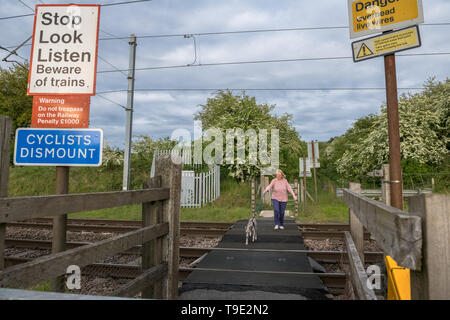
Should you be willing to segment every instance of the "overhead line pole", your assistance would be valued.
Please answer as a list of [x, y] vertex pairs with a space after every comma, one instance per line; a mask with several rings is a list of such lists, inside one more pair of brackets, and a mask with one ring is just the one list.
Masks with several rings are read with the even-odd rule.
[[131, 153], [132, 133], [133, 111], [134, 94], [135, 72], [136, 48], [137, 44], [136, 41], [136, 37], [133, 33], [130, 37], [130, 52], [129, 61], [128, 84], [127, 96], [126, 115], [126, 121], [125, 144], [124, 154], [123, 183], [123, 191], [129, 190], [130, 186], [130, 173]]
[[318, 202], [318, 197], [317, 182], [316, 173], [315, 158], [315, 154], [314, 147], [315, 149], [314, 140], [312, 140], [311, 143], [312, 153], [313, 171], [314, 176], [315, 194], [315, 201]]
[[403, 201], [402, 178], [401, 162], [400, 139], [399, 124], [398, 101], [395, 54], [391, 54], [384, 57], [385, 71], [387, 106], [388, 129], [389, 143], [389, 148], [390, 180], [385, 182], [390, 184], [391, 205], [396, 208], [403, 210]]

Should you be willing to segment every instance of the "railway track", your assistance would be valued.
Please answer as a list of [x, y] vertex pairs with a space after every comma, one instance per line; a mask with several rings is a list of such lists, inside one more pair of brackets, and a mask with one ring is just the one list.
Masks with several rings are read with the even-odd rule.
[[[141, 274], [141, 267], [137, 265], [112, 264], [96, 263], [82, 268], [82, 274], [105, 277], [109, 277], [129, 279], [133, 279]], [[336, 294], [340, 294], [344, 291], [346, 282], [346, 273], [313, 273], [321, 278], [324, 284], [328, 289], [330, 293]], [[6, 267], [8, 267], [34, 260], [29, 258], [13, 257], [7, 257], [5, 260]], [[182, 281], [196, 268], [179, 268], [179, 280]]]
[[[122, 220], [90, 219], [68, 219], [67, 231], [81, 232], [82, 231], [88, 232], [111, 233], [122, 233], [132, 231], [141, 227], [140, 221]], [[219, 222], [192, 222], [181, 222], [180, 227], [180, 234], [186, 236], [219, 237], [223, 236], [233, 223]], [[348, 230], [348, 225], [342, 224], [305, 224], [299, 223], [296, 225], [301, 229], [304, 239], [318, 240], [327, 239], [343, 239], [344, 231]], [[35, 229], [52, 229], [52, 218], [41, 218], [23, 222], [16, 222], [8, 223], [7, 226]], [[365, 236], [366, 241], [370, 239], [370, 234], [366, 232]]]
[[[141, 227], [141, 221], [96, 219], [68, 219], [67, 230], [77, 232], [122, 233], [135, 230]], [[181, 221], [180, 226], [180, 232], [181, 236], [202, 237], [222, 237], [234, 223], [222, 222], [211, 222]], [[141, 274], [141, 270], [139, 265], [96, 263], [83, 268], [83, 273], [96, 276], [134, 279]], [[349, 230], [349, 226], [345, 224], [324, 224], [296, 223], [305, 239], [315, 240], [336, 239], [342, 239], [345, 231]], [[337, 264], [341, 262], [347, 262], [348, 257], [346, 251], [323, 251], [303, 250], [307, 255], [321, 263], [330, 263]], [[346, 273], [317, 273], [332, 294], [339, 294], [344, 291], [346, 280]], [[51, 249], [52, 243], [47, 240], [23, 239], [6, 239], [6, 246], [27, 249]], [[41, 218], [20, 222], [8, 223], [8, 226], [35, 229], [52, 229], [52, 218]], [[180, 247], [180, 257], [187, 258], [197, 258], [213, 250], [228, 250], [225, 248]], [[365, 262], [372, 263], [382, 261], [384, 255], [380, 252], [374, 252], [366, 251], [365, 256]], [[17, 256], [5, 258], [6, 266], [27, 262], [33, 259]], [[184, 280], [195, 268], [179, 268], [179, 281]], [[67, 243], [67, 250], [88, 244], [91, 242], [71, 241]], [[127, 250], [124, 254], [140, 255], [141, 251], [140, 245]], [[370, 239], [370, 235], [365, 232], [365, 239]]]
[[[328, 263], [339, 263], [341, 260], [345, 262], [347, 261], [347, 251], [323, 251], [303, 250], [307, 255], [319, 262]], [[46, 240], [22, 239], [6, 239], [5, 243], [7, 247], [11, 247], [27, 249], [52, 249], [52, 241]], [[180, 249], [180, 256], [186, 258], [197, 258], [213, 250], [231, 250], [224, 248], [213, 248], [191, 247], [182, 247]], [[372, 263], [381, 261], [383, 258], [383, 253], [381, 252], [365, 251], [365, 261]], [[66, 243], [68, 249], [74, 248], [89, 244], [91, 242], [78, 242], [72, 241]], [[141, 254], [141, 246], [136, 246], [124, 252], [123, 254], [137, 255]], [[231, 249], [236, 251], [239, 249]], [[241, 249], [245, 251], [246, 249]]]

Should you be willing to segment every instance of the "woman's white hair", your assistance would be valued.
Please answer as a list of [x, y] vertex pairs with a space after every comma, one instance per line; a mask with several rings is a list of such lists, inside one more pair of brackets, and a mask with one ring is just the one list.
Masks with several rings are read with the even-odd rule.
[[282, 177], [282, 178], [286, 178], [285, 174], [284, 173], [281, 169], [277, 169], [276, 172], [276, 173], [280, 172]]

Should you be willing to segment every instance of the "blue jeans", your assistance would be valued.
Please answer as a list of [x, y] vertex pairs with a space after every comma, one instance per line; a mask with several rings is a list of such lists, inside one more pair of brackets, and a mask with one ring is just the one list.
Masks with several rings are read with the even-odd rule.
[[274, 209], [274, 219], [275, 225], [283, 226], [284, 220], [285, 211], [287, 203], [288, 202], [281, 202], [277, 200], [273, 199], [272, 198], [272, 202]]

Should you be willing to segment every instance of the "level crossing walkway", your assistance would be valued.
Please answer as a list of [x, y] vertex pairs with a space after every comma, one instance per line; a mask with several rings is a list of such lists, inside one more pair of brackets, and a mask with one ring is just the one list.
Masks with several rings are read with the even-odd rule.
[[213, 250], [204, 257], [198, 264], [196, 268], [183, 282], [180, 292], [179, 299], [207, 299], [211, 300], [244, 299], [259, 299], [274, 300], [293, 299], [304, 300], [327, 299], [325, 287], [319, 277], [314, 274], [307, 255], [294, 250], [305, 250], [301, 233], [298, 228], [293, 218], [285, 218], [285, 230], [274, 230], [273, 218], [257, 218], [257, 241], [245, 245], [245, 227], [248, 220], [238, 220], [219, 242], [217, 250]]

